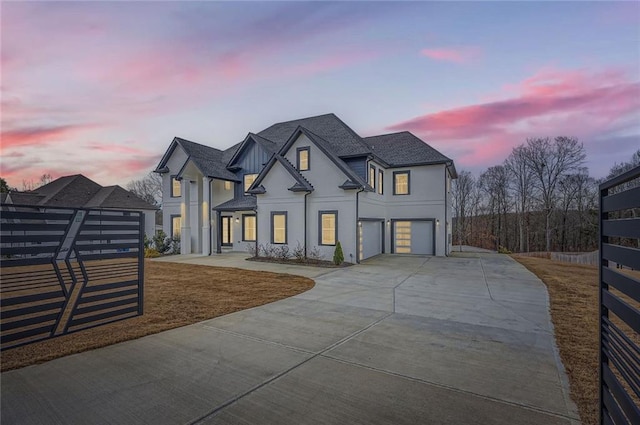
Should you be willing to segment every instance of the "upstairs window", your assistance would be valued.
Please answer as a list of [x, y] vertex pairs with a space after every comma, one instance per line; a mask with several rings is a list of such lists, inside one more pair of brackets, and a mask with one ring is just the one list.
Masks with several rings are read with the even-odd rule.
[[309, 155], [309, 151], [310, 151], [309, 147], [303, 147], [297, 149], [297, 169], [300, 171], [306, 171], [310, 169]]
[[378, 193], [382, 195], [383, 193], [383, 186], [384, 174], [382, 169], [379, 169], [378, 172], [378, 183], [377, 181], [378, 187]]
[[233, 186], [233, 182], [229, 181], [224, 181], [224, 189], [225, 191], [229, 191], [232, 190]]
[[180, 197], [181, 195], [181, 182], [175, 178], [177, 177], [175, 176], [171, 176], [171, 197]]
[[393, 176], [394, 184], [394, 195], [406, 195], [410, 194], [410, 171], [402, 171], [398, 172], [394, 172]]
[[246, 194], [250, 187], [256, 179], [258, 175], [259, 174], [245, 174], [244, 177], [244, 191]]
[[369, 170], [369, 183], [371, 187], [375, 189], [376, 185], [376, 168], [372, 165], [370, 165]]

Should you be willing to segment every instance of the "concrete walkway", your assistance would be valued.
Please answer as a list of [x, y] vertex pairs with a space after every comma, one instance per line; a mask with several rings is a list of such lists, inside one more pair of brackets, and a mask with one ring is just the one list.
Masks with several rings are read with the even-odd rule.
[[401, 256], [379, 256], [356, 267], [321, 271], [314, 289], [295, 297], [174, 330], [2, 374], [2, 424], [182, 424], [187, 423], [226, 424], [578, 424], [576, 411], [568, 396], [566, 378], [556, 352], [545, 286], [533, 275], [507, 256], [464, 252], [448, 258]]

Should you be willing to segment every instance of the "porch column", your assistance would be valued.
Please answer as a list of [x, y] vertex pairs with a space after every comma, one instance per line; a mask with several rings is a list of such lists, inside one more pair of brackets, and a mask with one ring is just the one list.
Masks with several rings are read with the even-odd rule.
[[202, 206], [202, 255], [209, 255], [210, 251], [211, 237], [210, 229], [211, 231], [210, 222], [210, 207], [209, 203], [210, 199], [210, 191], [211, 183], [208, 177], [203, 177]]
[[222, 253], [221, 245], [222, 241], [221, 236], [221, 215], [220, 211], [216, 211], [215, 214], [216, 219], [215, 223], [216, 223], [215, 227], [216, 239], [216, 253], [218, 254]]
[[182, 196], [181, 211], [181, 237], [180, 235], [181, 254], [190, 254], [191, 252], [190, 218], [190, 181], [186, 178], [181, 179], [181, 192]]

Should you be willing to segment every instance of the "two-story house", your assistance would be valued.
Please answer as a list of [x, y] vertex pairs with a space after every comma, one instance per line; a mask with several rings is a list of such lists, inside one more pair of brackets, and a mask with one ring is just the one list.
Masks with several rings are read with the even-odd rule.
[[163, 224], [165, 233], [181, 237], [181, 253], [219, 254], [228, 251], [247, 251], [249, 245], [288, 245], [292, 251], [298, 245], [307, 250], [318, 250], [327, 259], [331, 258], [337, 241], [341, 241], [346, 261], [355, 262], [383, 253], [438, 255], [449, 255], [451, 240], [451, 180], [457, 177], [454, 162], [409, 132], [403, 132], [362, 138], [332, 113], [275, 124], [256, 134], [250, 132], [244, 141], [223, 151], [175, 137], [155, 171], [163, 176]]

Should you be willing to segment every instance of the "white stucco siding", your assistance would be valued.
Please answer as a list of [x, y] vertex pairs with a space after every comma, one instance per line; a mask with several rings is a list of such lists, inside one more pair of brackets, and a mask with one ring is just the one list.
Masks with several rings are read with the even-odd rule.
[[295, 193], [288, 190], [289, 187], [293, 186], [296, 182], [292, 176], [284, 168], [280, 163], [276, 163], [263, 181], [262, 185], [266, 188], [267, 192], [257, 197], [258, 225], [258, 240], [259, 244], [267, 244], [271, 243], [271, 213], [277, 211], [287, 211], [287, 244], [292, 252], [296, 248], [298, 241], [302, 247], [305, 239], [304, 226], [304, 193]]
[[[446, 233], [446, 219], [450, 218], [450, 214], [445, 214], [445, 193], [446, 189], [445, 168], [444, 164], [390, 169], [389, 191], [385, 191], [385, 198], [388, 199], [387, 206], [387, 215], [389, 219], [431, 218], [437, 220], [436, 229], [436, 242], [435, 255], [442, 256], [448, 254], [447, 247], [448, 243]], [[393, 195], [393, 172], [406, 171], [410, 171], [410, 195]], [[388, 233], [386, 246], [391, 247], [390, 231]]]
[[[300, 172], [313, 186], [314, 190], [307, 198], [307, 248], [310, 250], [317, 247], [324, 259], [331, 260], [336, 246], [321, 246], [319, 236], [319, 211], [336, 211], [338, 215], [337, 222], [337, 236], [342, 246], [346, 261], [356, 261], [356, 239], [355, 190], [346, 191], [339, 188], [348, 178], [312, 141], [302, 134], [284, 156], [297, 167], [297, 147], [309, 147], [309, 160], [310, 170]], [[259, 227], [258, 231], [260, 243], [269, 242], [271, 237], [271, 211], [288, 211], [288, 243], [291, 249], [295, 248], [297, 241], [303, 244], [304, 238], [304, 193], [295, 193], [288, 190], [296, 182], [280, 163], [276, 163], [262, 183], [267, 192], [258, 196]]]
[[180, 215], [181, 211], [180, 207], [181, 197], [171, 198], [171, 177], [176, 175], [181, 169], [188, 157], [182, 148], [178, 145], [168, 160], [166, 165], [170, 172], [162, 174], [162, 192], [163, 226], [163, 231], [170, 236], [171, 230], [171, 215]]

